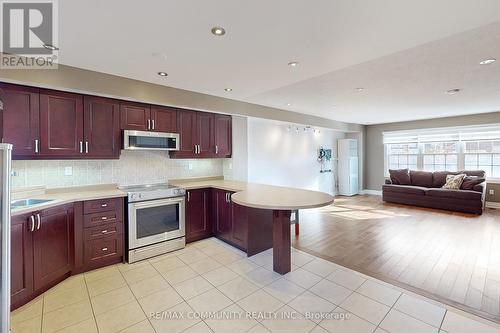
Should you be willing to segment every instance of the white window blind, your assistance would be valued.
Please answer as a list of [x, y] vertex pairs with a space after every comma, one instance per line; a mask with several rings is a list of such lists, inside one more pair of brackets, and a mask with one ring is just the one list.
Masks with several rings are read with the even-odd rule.
[[386, 175], [389, 169], [407, 168], [416, 170], [437, 171], [484, 170], [489, 178], [500, 178], [500, 125], [492, 125], [490, 126], [477, 126], [453, 128], [431, 129], [414, 130], [410, 131], [384, 132], [383, 137], [385, 148], [385, 157]]

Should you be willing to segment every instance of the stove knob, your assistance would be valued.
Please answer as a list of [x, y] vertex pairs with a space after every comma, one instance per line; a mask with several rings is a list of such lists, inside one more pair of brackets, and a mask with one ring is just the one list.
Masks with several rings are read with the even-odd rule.
[[131, 199], [133, 200], [137, 198], [137, 195], [135, 194], [131, 194], [130, 196], [130, 200]]
[[145, 196], [141, 193], [139, 195], [140, 200], [141, 199]]

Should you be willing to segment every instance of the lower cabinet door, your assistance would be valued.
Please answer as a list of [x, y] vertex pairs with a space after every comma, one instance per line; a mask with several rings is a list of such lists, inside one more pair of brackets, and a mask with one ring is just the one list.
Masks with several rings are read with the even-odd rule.
[[13, 309], [25, 303], [29, 299], [33, 292], [33, 259], [32, 238], [32, 234], [30, 230], [30, 215], [13, 216], [11, 223], [11, 305]]
[[214, 229], [216, 236], [224, 240], [231, 242], [232, 238], [232, 228], [230, 206], [230, 202], [228, 201], [228, 197], [230, 192], [225, 191], [216, 189], [213, 193], [214, 207], [214, 211], [215, 227]]
[[123, 256], [123, 235], [121, 234], [119, 235], [109, 236], [91, 240], [85, 240], [85, 247], [84, 251], [85, 255], [85, 261], [86, 265], [92, 266], [97, 265], [102, 261], [111, 260]]
[[231, 213], [232, 219], [231, 217], [232, 227], [232, 242], [243, 250], [247, 251], [248, 227], [248, 219], [247, 208], [243, 206], [231, 202]]
[[187, 191], [186, 210], [186, 241], [190, 242], [209, 237], [211, 236], [212, 232], [209, 204], [210, 196], [210, 189], [196, 189]]
[[33, 233], [33, 265], [34, 287], [35, 291], [49, 287], [54, 283], [57, 282], [70, 272], [74, 261], [73, 228], [73, 204], [48, 209], [38, 212], [32, 213], [35, 217], [36, 223]]

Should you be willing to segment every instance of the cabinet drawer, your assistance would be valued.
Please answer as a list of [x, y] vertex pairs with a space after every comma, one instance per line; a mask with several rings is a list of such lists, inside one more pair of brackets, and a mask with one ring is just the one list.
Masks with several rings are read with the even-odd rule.
[[87, 241], [105, 237], [114, 236], [121, 234], [123, 234], [123, 223], [113, 223], [100, 226], [89, 228], [84, 229], [84, 237], [85, 241]]
[[116, 223], [121, 223], [122, 221], [122, 216], [116, 211], [109, 211], [105, 212], [101, 212], [89, 214], [84, 215], [84, 226], [85, 228], [92, 227], [101, 226], [105, 224]]
[[97, 262], [101, 260], [107, 260], [112, 258], [121, 257], [123, 253], [123, 235], [120, 234], [115, 236], [105, 237], [92, 240], [85, 241], [85, 263], [90, 264]]
[[83, 213], [88, 214], [97, 212], [101, 212], [113, 210], [122, 211], [123, 207], [122, 206], [123, 198], [112, 198], [110, 199], [103, 199], [87, 201], [84, 202]]

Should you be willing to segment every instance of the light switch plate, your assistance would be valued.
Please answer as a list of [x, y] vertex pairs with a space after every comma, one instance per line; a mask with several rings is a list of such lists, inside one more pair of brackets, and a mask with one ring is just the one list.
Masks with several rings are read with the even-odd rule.
[[64, 169], [64, 175], [67, 176], [71, 176], [73, 174], [72, 167], [70, 166], [66, 166]]

